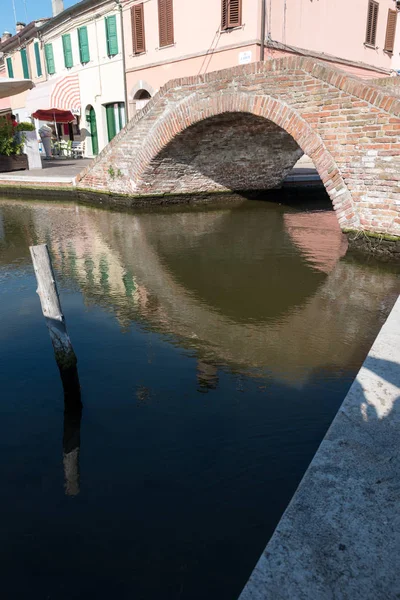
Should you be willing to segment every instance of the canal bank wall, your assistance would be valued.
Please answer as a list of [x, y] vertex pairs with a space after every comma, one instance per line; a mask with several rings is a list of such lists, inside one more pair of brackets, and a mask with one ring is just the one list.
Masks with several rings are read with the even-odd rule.
[[239, 600], [363, 600], [394, 599], [400, 597], [400, 519], [398, 511], [400, 496], [400, 297], [381, 330], [334, 420], [242, 593]]

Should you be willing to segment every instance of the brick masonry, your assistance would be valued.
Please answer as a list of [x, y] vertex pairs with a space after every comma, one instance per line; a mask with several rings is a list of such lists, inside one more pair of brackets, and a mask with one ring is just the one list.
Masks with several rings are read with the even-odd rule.
[[331, 199], [342, 228], [400, 235], [400, 99], [385, 88], [366, 83], [335, 68], [309, 58], [293, 56], [237, 67], [200, 76], [174, 80], [166, 84], [146, 106], [77, 178], [77, 188], [131, 196], [194, 193], [198, 191], [242, 190], [267, 189], [279, 185], [302, 151], [310, 156]]

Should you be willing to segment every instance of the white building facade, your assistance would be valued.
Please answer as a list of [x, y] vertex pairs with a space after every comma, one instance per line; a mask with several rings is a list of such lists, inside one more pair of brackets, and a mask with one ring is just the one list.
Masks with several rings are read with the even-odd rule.
[[[85, 0], [63, 11], [61, 0], [57, 0], [57, 10], [54, 17], [35, 30], [35, 43], [39, 45], [43, 73], [40, 79], [35, 80], [36, 86], [20, 101], [24, 106], [20, 116], [25, 120], [39, 111], [47, 111], [49, 116], [36, 121], [38, 128], [42, 122], [56, 122], [58, 137], [68, 140], [85, 141], [85, 155], [90, 157], [98, 154], [125, 124], [125, 84], [120, 4], [110, 0]], [[60, 122], [55, 111], [71, 112], [75, 119], [69, 124], [59, 116]], [[16, 60], [10, 58], [19, 65], [21, 48], [15, 48]], [[29, 72], [34, 72], [35, 68], [33, 64]]]
[[[69, 94], [75, 105], [69, 108], [79, 117], [79, 127], [81, 138], [87, 141], [85, 153], [88, 156], [96, 155], [114, 136], [125, 124], [125, 106], [124, 73], [122, 53], [122, 40], [120, 11], [115, 2], [88, 0], [63, 11], [44, 26], [40, 32], [45, 56], [48, 82], [65, 81], [65, 99]], [[79, 89], [80, 107], [76, 106], [76, 89]]]

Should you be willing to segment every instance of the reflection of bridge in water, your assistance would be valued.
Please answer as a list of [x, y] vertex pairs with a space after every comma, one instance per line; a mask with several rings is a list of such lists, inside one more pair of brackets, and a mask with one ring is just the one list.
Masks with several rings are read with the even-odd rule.
[[339, 371], [346, 368], [354, 359], [354, 341], [376, 320], [375, 308], [378, 302], [390, 304], [394, 298], [396, 283], [391, 273], [345, 261], [336, 262], [343, 254], [342, 236], [333, 212], [300, 213], [264, 205], [247, 204], [235, 209], [226, 208], [132, 214], [107, 212], [79, 207], [35, 204], [21, 212], [30, 211], [32, 232], [38, 241], [48, 241], [56, 268], [79, 284], [87, 304], [95, 303], [113, 309], [123, 329], [135, 321], [179, 340], [179, 344], [196, 352], [199, 360], [199, 382], [212, 387], [216, 380], [215, 365], [226, 364], [235, 369], [259, 369], [293, 380], [305, 379], [318, 369]]

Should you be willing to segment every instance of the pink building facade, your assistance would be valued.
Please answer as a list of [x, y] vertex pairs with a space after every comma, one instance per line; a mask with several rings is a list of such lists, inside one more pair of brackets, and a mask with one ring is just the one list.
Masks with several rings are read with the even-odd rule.
[[260, 60], [263, 54], [265, 59], [293, 53], [312, 55], [364, 78], [386, 77], [400, 68], [400, 34], [396, 36], [398, 25], [396, 0], [297, 0], [293, 2], [285, 0], [167, 0], [135, 0], [124, 5], [123, 14], [127, 97], [130, 117], [147, 102], [162, 85], [171, 79], [195, 75]]

